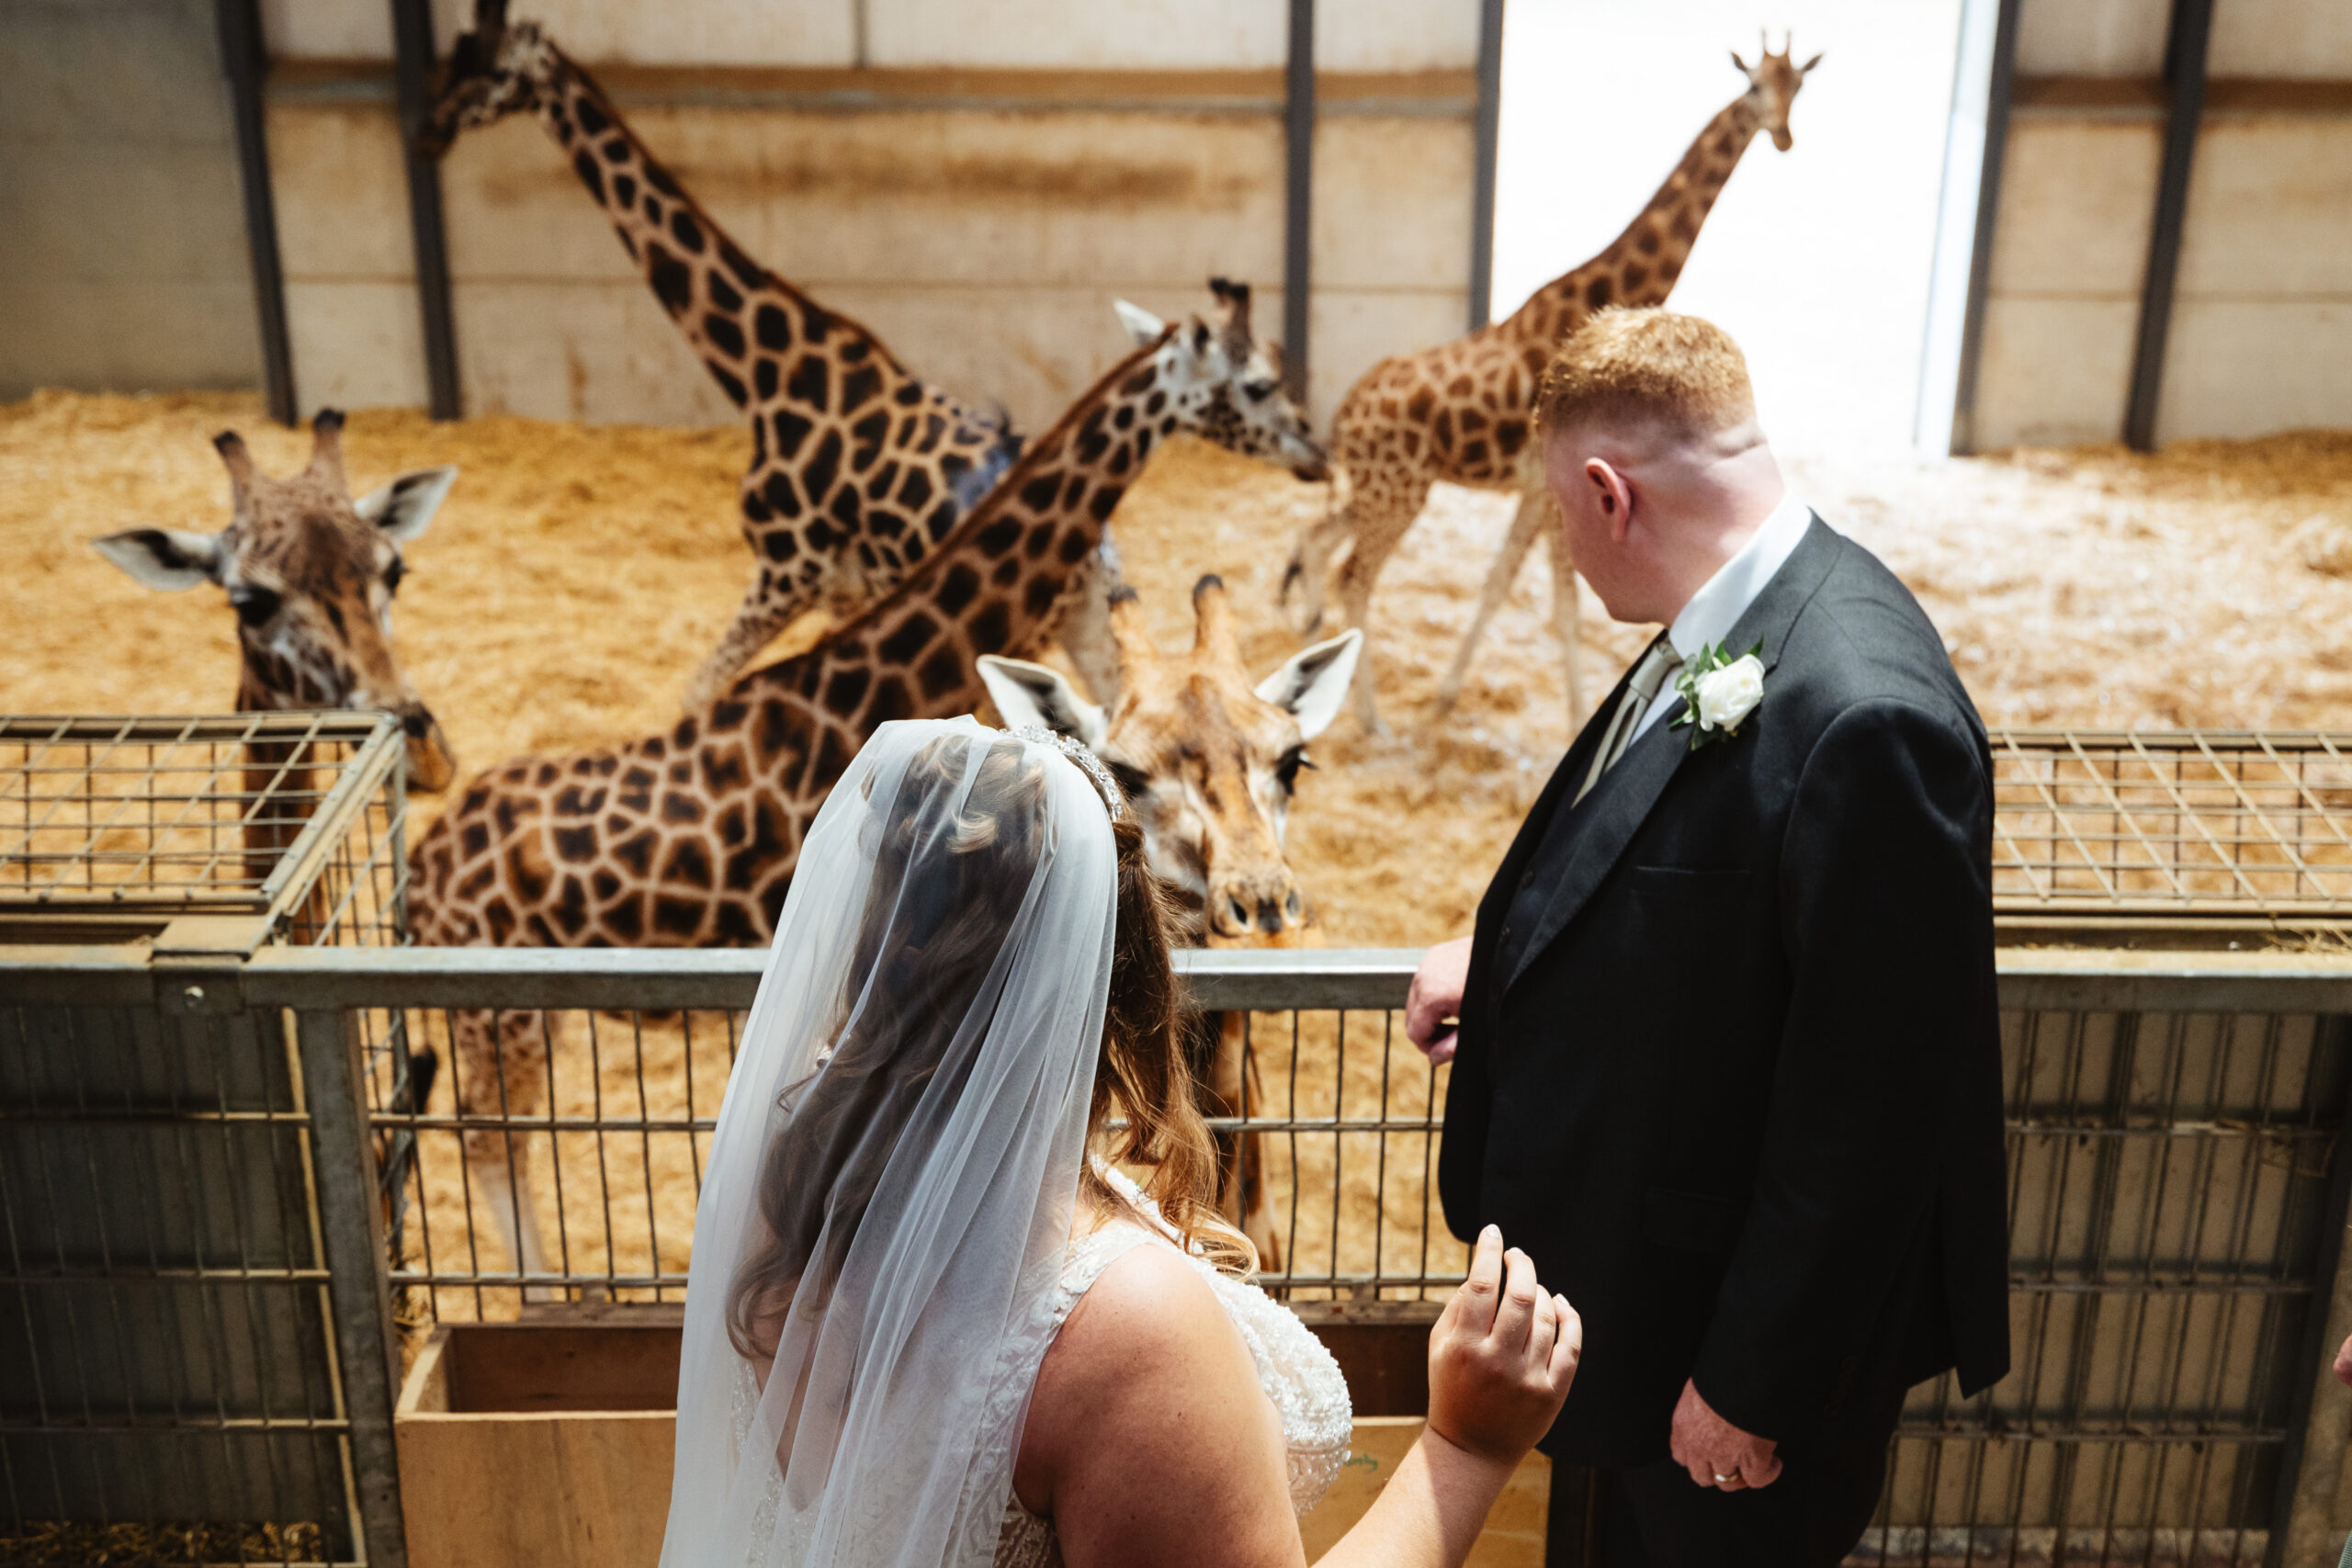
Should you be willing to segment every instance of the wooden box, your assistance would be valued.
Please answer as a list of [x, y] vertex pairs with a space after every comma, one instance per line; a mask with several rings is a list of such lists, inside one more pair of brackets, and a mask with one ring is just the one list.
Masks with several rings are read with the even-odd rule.
[[[395, 1421], [409, 1560], [417, 1568], [655, 1568], [665, 1527], [672, 1470], [680, 1330], [674, 1322], [644, 1324], [447, 1324], [435, 1330], [405, 1379]], [[1301, 1527], [1311, 1562], [1362, 1517], [1420, 1432], [1417, 1415], [1359, 1415], [1351, 1460], [1332, 1491]], [[1548, 1487], [1549, 1461], [1532, 1454], [1507, 1488], [1469, 1562], [1477, 1568], [1541, 1568]], [[1354, 1343], [1345, 1323], [1316, 1324], [1354, 1381], [1377, 1363], [1402, 1359], [1392, 1324], [1374, 1340]]]

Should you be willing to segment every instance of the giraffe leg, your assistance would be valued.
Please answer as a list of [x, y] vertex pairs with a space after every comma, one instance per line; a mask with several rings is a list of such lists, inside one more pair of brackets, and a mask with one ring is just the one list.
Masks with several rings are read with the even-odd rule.
[[1295, 626], [1300, 636], [1313, 636], [1320, 627], [1327, 609], [1326, 599], [1333, 559], [1348, 537], [1348, 517], [1345, 509], [1335, 507], [1298, 533], [1281, 581], [1278, 601], [1288, 607], [1295, 594], [1297, 602], [1291, 614]]
[[[463, 1114], [520, 1122], [545, 1107], [548, 1021], [540, 1011], [471, 1010], [456, 1014], [452, 1056], [458, 1065], [457, 1100]], [[463, 1140], [468, 1174], [475, 1195], [493, 1219], [511, 1266], [521, 1275], [555, 1273], [542, 1240], [530, 1176], [530, 1145], [524, 1137], [493, 1128], [468, 1128]], [[523, 1294], [526, 1302], [560, 1301], [565, 1292], [559, 1286], [526, 1286]]]
[[1098, 705], [1107, 709], [1116, 702], [1118, 692], [1118, 664], [1110, 629], [1110, 595], [1121, 583], [1118, 557], [1107, 537], [1096, 552], [1078, 567], [1064, 597], [1058, 639]]
[[1502, 547], [1491, 562], [1476, 612], [1439, 688], [1438, 702], [1441, 711], [1450, 710], [1457, 699], [1479, 644], [1493, 615], [1505, 602], [1530, 549], [1553, 516], [1552, 507], [1536, 491], [1523, 491]]
[[745, 596], [725, 635], [692, 676], [684, 693], [684, 706], [691, 711], [706, 706], [725, 692], [737, 672], [775, 637], [814, 603], [812, 597], [797, 585], [774, 581], [763, 572]]
[[[1544, 529], [1554, 578], [1553, 621], [1562, 643], [1569, 733], [1573, 736], [1581, 726], [1584, 715], [1580, 679], [1580, 599], [1577, 574], [1558, 527]], [[1544, 508], [1547, 517], [1557, 509], [1552, 504]]]
[[1354, 546], [1336, 574], [1334, 588], [1348, 625], [1363, 631], [1364, 641], [1351, 689], [1352, 708], [1359, 723], [1368, 735], [1388, 734], [1376, 711], [1370, 614], [1371, 598], [1380, 572], [1418, 516], [1427, 498], [1429, 481], [1417, 477], [1408, 484], [1385, 486], [1368, 482], [1356, 491], [1342, 515], [1346, 532]]

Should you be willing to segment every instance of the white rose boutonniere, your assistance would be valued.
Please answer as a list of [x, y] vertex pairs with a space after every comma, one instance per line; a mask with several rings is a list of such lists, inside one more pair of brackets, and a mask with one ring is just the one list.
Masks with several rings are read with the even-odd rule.
[[1694, 750], [1713, 741], [1736, 737], [1742, 723], [1759, 705], [1763, 695], [1764, 668], [1759, 658], [1761, 642], [1746, 653], [1734, 658], [1719, 646], [1708, 646], [1683, 665], [1677, 677], [1677, 688], [1685, 700], [1685, 711], [1673, 722], [1692, 727], [1690, 748]]

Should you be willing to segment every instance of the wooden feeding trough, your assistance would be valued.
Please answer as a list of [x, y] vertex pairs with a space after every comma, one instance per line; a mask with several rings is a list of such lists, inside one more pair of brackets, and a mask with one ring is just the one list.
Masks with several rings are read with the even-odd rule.
[[[640, 1321], [456, 1323], [435, 1328], [407, 1375], [394, 1420], [411, 1568], [463, 1568], [492, 1562], [512, 1568], [652, 1568], [660, 1558], [673, 1465], [675, 1388], [682, 1335], [676, 1309], [619, 1309]], [[1351, 1460], [1328, 1498], [1301, 1523], [1309, 1560], [1321, 1554], [1363, 1515], [1420, 1432], [1420, 1415], [1387, 1412], [1388, 1404], [1427, 1389], [1408, 1370], [1422, 1356], [1429, 1316], [1388, 1312], [1371, 1321], [1321, 1306], [1310, 1319], [1361, 1393]], [[1469, 1562], [1480, 1568], [1538, 1568], [1543, 1560], [1549, 1462], [1531, 1455], [1507, 1488]]]

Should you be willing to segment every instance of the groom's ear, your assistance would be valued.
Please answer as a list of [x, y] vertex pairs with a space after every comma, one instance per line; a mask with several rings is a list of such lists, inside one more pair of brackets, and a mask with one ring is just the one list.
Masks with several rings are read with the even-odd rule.
[[1007, 728], [1036, 727], [1075, 739], [1091, 749], [1099, 747], [1108, 729], [1103, 709], [1081, 697], [1064, 675], [1047, 666], [994, 655], [982, 655], [977, 661], [980, 676]]

